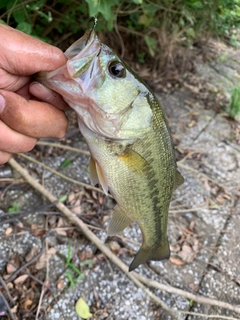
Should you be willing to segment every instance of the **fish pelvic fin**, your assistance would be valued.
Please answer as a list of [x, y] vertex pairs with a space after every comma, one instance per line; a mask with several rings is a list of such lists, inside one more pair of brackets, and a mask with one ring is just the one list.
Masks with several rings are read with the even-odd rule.
[[95, 161], [96, 170], [98, 179], [102, 187], [105, 194], [108, 195], [108, 185], [103, 172], [101, 167], [99, 166], [98, 162]]
[[168, 240], [166, 238], [166, 240], [161, 246], [149, 248], [145, 248], [143, 244], [139, 251], [137, 253], [134, 259], [130, 265], [129, 268], [129, 272], [132, 271], [140, 265], [150, 260], [161, 261], [159, 260], [169, 259], [170, 255]]
[[180, 172], [177, 170], [176, 171], [176, 175], [174, 189], [175, 190], [182, 184], [184, 183], [184, 179]]
[[94, 186], [99, 183], [98, 174], [97, 174], [95, 162], [93, 158], [91, 156], [90, 158], [89, 165], [90, 175], [90, 179], [92, 183]]
[[90, 175], [90, 179], [93, 185], [100, 183], [103, 189], [105, 194], [108, 195], [108, 185], [102, 170], [97, 161], [94, 160], [91, 155], [89, 165]]
[[117, 205], [114, 210], [112, 218], [110, 221], [107, 233], [109, 236], [114, 235], [122, 231], [133, 222], [125, 213], [121, 208]]

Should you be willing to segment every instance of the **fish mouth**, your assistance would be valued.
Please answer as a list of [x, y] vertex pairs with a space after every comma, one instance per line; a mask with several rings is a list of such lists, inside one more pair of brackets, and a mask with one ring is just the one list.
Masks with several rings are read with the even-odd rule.
[[[67, 69], [69, 74], [71, 78], [75, 79], [80, 85], [83, 81], [86, 82], [86, 78], [93, 79], [94, 74], [98, 74], [100, 70], [99, 69], [98, 57], [101, 51], [102, 46], [101, 42], [93, 30], [90, 30], [80, 39], [67, 49], [65, 54], [68, 59], [67, 64]], [[84, 76], [85, 72], [88, 76]]]
[[98, 56], [101, 50], [102, 43], [101, 42], [93, 30], [88, 30], [83, 36], [69, 47], [64, 53], [67, 58], [67, 63], [61, 67], [53, 71], [49, 72], [40, 72], [34, 75], [34, 80], [39, 81], [39, 82], [56, 91], [62, 95], [66, 94], [69, 89], [69, 86], [64, 84], [64, 83], [68, 82], [70, 85], [72, 93], [77, 93], [79, 94], [84, 92], [90, 84], [90, 80], [92, 80], [94, 75], [96, 76], [100, 71], [100, 67], [98, 61]]

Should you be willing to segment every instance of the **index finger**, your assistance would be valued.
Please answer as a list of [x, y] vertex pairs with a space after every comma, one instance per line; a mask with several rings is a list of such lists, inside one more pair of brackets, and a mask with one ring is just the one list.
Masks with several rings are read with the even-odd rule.
[[12, 74], [23, 75], [25, 76], [33, 74], [40, 71], [51, 71], [56, 69], [63, 65], [67, 60], [65, 56], [61, 50], [51, 45], [47, 44], [42, 41], [23, 33], [8, 26], [0, 24], [0, 63], [3, 68]]

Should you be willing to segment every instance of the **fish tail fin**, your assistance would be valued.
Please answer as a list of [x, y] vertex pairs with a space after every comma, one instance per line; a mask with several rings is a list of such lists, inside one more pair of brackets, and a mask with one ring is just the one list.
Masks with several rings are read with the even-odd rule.
[[169, 259], [170, 255], [168, 240], [166, 240], [161, 246], [150, 248], [145, 248], [143, 243], [143, 245], [137, 253], [134, 259], [130, 265], [129, 268], [129, 272], [133, 270], [139, 266], [139, 265], [144, 263], [148, 261], [149, 260], [153, 260], [157, 261], [165, 259]]

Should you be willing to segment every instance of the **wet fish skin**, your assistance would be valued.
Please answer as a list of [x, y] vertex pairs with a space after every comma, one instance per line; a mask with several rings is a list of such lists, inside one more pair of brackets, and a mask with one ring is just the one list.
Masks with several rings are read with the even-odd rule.
[[134, 221], [139, 225], [144, 240], [141, 247], [130, 266], [129, 271], [133, 270], [146, 261], [168, 259], [170, 254], [167, 235], [167, 226], [169, 205], [173, 191], [182, 183], [183, 179], [177, 169], [172, 142], [167, 123], [160, 105], [155, 97], [149, 89], [114, 52], [100, 41], [93, 31], [92, 34], [88, 33], [69, 48], [66, 52], [68, 59], [67, 65], [51, 73], [40, 73], [37, 80], [61, 94], [67, 103], [77, 112], [80, 131], [85, 138], [91, 154], [90, 167], [91, 180], [95, 184], [99, 182], [106, 193], [110, 191], [117, 203], [107, 232], [110, 236], [123, 230]]

